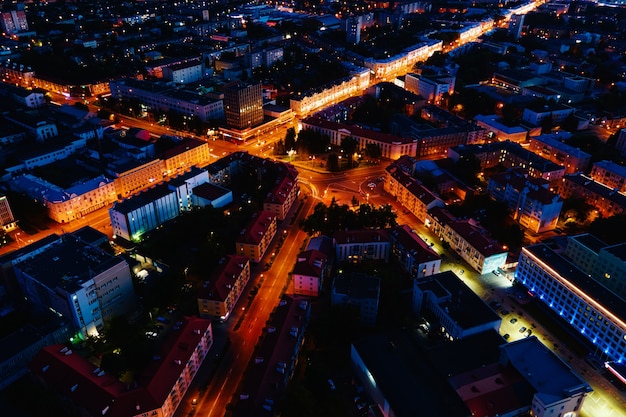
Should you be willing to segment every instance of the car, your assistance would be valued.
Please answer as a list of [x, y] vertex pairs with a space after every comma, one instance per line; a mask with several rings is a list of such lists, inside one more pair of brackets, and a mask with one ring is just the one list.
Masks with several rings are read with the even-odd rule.
[[501, 276], [501, 272], [496, 269], [497, 270], [493, 270], [492, 273], [497, 276]]
[[372, 182], [371, 181], [368, 185], [369, 188], [372, 189], [376, 187], [376, 183]]
[[331, 390], [335, 390], [336, 388], [336, 387], [333, 380], [332, 379], [328, 379], [328, 381], [327, 381]]
[[533, 332], [532, 331], [531, 329], [528, 329], [526, 333], [526, 337], [527, 337], [531, 336]]
[[513, 324], [514, 324], [518, 321], [517, 320], [516, 318], [512, 318], [511, 320], [510, 318], [510, 323]]
[[465, 271], [462, 269], [460, 271], [459, 269], [459, 274], [462, 274], [460, 275], [464, 274]]
[[504, 334], [503, 337], [506, 341], [507, 340], [511, 337], [510, 336], [507, 332], [507, 334]]
[[509, 314], [508, 310], [502, 309], [501, 312], [502, 315], [506, 315]]
[[521, 327], [519, 330], [520, 333], [523, 333], [527, 330], [526, 327]]

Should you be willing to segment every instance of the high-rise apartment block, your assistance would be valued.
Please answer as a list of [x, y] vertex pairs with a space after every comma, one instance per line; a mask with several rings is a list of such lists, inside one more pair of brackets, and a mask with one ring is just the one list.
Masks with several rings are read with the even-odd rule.
[[224, 110], [228, 127], [241, 130], [252, 128], [262, 124], [264, 119], [263, 110], [262, 88], [260, 83], [251, 83], [235, 82], [225, 86], [224, 97]]

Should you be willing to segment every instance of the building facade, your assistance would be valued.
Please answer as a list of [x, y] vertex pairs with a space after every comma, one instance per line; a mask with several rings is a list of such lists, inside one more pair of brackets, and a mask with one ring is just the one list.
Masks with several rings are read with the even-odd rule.
[[225, 86], [224, 91], [224, 109], [227, 125], [232, 128], [240, 130], [250, 129], [264, 123], [263, 107], [262, 86], [259, 82], [254, 84], [237, 82]]
[[204, 283], [203, 287], [198, 296], [198, 309], [200, 317], [215, 319], [223, 322], [227, 320], [235, 307], [250, 278], [250, 262], [248, 258], [243, 256], [232, 255], [227, 258], [214, 272], [209, 280]]
[[275, 235], [277, 230], [277, 218], [272, 212], [262, 211], [256, 214], [250, 221], [246, 227], [240, 233], [235, 242], [236, 248], [236, 254], [240, 256], [245, 256], [249, 258], [251, 262], [257, 263], [261, 262]]

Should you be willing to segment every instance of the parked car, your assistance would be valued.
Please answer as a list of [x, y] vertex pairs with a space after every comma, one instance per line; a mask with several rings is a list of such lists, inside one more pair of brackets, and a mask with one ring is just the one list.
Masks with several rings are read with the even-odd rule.
[[523, 333], [527, 330], [526, 327], [521, 327], [519, 330], [520, 333]]
[[510, 321], [511, 324], [515, 324], [517, 321], [517, 319], [516, 318], [512, 318]]

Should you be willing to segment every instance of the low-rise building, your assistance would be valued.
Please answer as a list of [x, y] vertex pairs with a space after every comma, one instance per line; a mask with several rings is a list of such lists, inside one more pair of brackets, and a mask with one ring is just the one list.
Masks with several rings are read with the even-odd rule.
[[538, 178], [528, 178], [525, 173], [518, 170], [510, 170], [504, 173], [494, 174], [489, 179], [487, 191], [493, 199], [506, 203], [510, 216], [525, 228], [535, 233], [540, 233], [554, 229], [558, 221], [563, 202], [559, 194], [550, 191], [548, 181]]
[[333, 238], [335, 249], [335, 260], [338, 262], [348, 261], [349, 262], [360, 262], [364, 260], [382, 260], [388, 263], [391, 246], [390, 240], [386, 231], [382, 230], [360, 231], [340, 231], [336, 232]]
[[541, 126], [545, 119], [551, 118], [551, 124], [554, 126], [559, 126], [569, 115], [573, 114], [576, 109], [572, 107], [555, 103], [547, 105], [530, 104], [526, 106], [522, 114], [522, 120], [536, 126]]
[[626, 193], [626, 167], [604, 159], [603, 161], [599, 161], [593, 164], [589, 176], [594, 180], [622, 193]]
[[495, 312], [477, 295], [451, 271], [446, 271], [426, 277], [413, 280], [413, 294], [412, 305], [414, 313], [421, 317], [424, 310], [430, 311], [437, 320], [437, 324], [444, 334], [453, 340], [492, 330], [498, 332], [502, 320], [499, 315]]
[[116, 201], [115, 187], [113, 181], [102, 175], [74, 185], [65, 189], [30, 174], [25, 174], [10, 180], [11, 189], [24, 193], [46, 207], [49, 218], [58, 223], [68, 223]]
[[486, 274], [504, 266], [508, 253], [501, 244], [492, 239], [487, 235], [487, 231], [470, 220], [457, 220], [445, 210], [436, 208], [429, 212], [425, 225], [442, 241], [450, 245], [450, 248], [460, 255], [468, 264], [480, 274]]
[[529, 150], [543, 157], [564, 167], [566, 175], [577, 172], [587, 172], [591, 159], [591, 155], [562, 141], [561, 139], [566, 139], [571, 135], [567, 134], [562, 133], [558, 134], [546, 134], [530, 138]]
[[392, 245], [391, 249], [392, 253], [412, 278], [421, 278], [439, 273], [441, 262], [441, 257], [413, 230], [407, 225], [402, 225], [393, 228], [389, 231], [389, 235]]
[[347, 137], [351, 137], [358, 141], [358, 149], [363, 149], [369, 144], [373, 144], [379, 146], [381, 153], [381, 157], [389, 159], [397, 159], [404, 155], [415, 155], [417, 151], [417, 140], [412, 138], [408, 138], [363, 128], [357, 126], [325, 120], [319, 117], [308, 117], [302, 121], [302, 129], [308, 129], [321, 134], [329, 136], [331, 145], [340, 146], [343, 139]]
[[148, 416], [173, 417], [213, 344], [212, 324], [210, 320], [198, 318], [185, 318], [179, 330], [168, 335], [168, 342], [152, 356], [152, 360], [141, 374], [136, 377], [137, 384], [130, 385], [107, 373], [80, 354], [61, 344], [47, 346], [38, 353], [30, 364], [31, 373], [39, 380], [87, 415], [117, 417], [143, 417]]
[[355, 311], [358, 322], [363, 326], [370, 327], [376, 326], [378, 315], [378, 308], [380, 296], [380, 278], [360, 273], [348, 273], [337, 274], [333, 280], [331, 294], [331, 305], [340, 306]]
[[278, 220], [284, 220], [295, 202], [299, 193], [298, 178], [298, 172], [291, 164], [285, 164], [281, 167], [279, 176], [274, 186], [267, 195], [263, 202], [264, 210], [275, 214]]
[[416, 216], [419, 221], [425, 222], [427, 211], [435, 207], [442, 207], [445, 205], [444, 201], [428, 189], [418, 180], [414, 178], [415, 170], [418, 161], [411, 157], [405, 156], [386, 167], [386, 175], [384, 185], [384, 189], [400, 203], [406, 209]]
[[197, 300], [198, 304], [198, 309], [200, 317], [215, 319], [222, 322], [228, 319], [247, 284], [250, 278], [250, 262], [248, 257], [232, 255], [226, 258], [217, 268], [209, 279], [204, 283], [203, 287], [199, 292]]
[[215, 208], [220, 208], [228, 205], [233, 202], [233, 195], [232, 191], [209, 182], [207, 182], [193, 188], [191, 197], [193, 206], [198, 207], [202, 207], [211, 206]]
[[572, 197], [584, 199], [586, 203], [593, 207], [601, 216], [606, 217], [623, 214], [626, 208], [626, 195], [601, 183], [595, 181], [591, 178], [581, 173], [575, 173], [563, 177], [559, 185], [559, 193], [565, 199]]
[[245, 228], [240, 233], [235, 242], [236, 246], [236, 255], [245, 256], [249, 258], [251, 262], [260, 263], [277, 231], [277, 219], [275, 214], [267, 211], [260, 211], [254, 215]]
[[459, 159], [474, 156], [480, 161], [481, 169], [491, 168], [501, 164], [504, 168], [520, 168], [528, 171], [530, 177], [543, 178], [555, 185], [565, 174], [565, 168], [524, 148], [519, 144], [508, 141], [479, 145], [464, 145], [458, 146], [448, 149], [448, 157], [457, 162]]
[[320, 293], [329, 268], [328, 260], [326, 255], [318, 250], [310, 249], [299, 254], [293, 269], [292, 274], [295, 295], [300, 295], [317, 297]]
[[300, 352], [305, 340], [305, 331], [311, 317], [311, 305], [308, 301], [284, 294], [273, 311], [253, 354], [255, 359], [250, 361], [246, 372], [248, 378], [243, 379], [238, 389], [238, 398], [232, 411], [233, 417], [246, 417], [254, 415], [275, 415], [280, 408], [280, 401], [284, 398], [285, 390], [295, 371]]
[[518, 124], [514, 125], [506, 125], [501, 118], [494, 114], [486, 115], [479, 114], [474, 117], [477, 124], [487, 130], [487, 136], [492, 137], [498, 141], [509, 141], [519, 143], [526, 141], [529, 131], [525, 128]]
[[408, 73], [405, 77], [405, 89], [421, 96], [428, 100], [429, 103], [440, 104], [442, 98], [444, 94], [451, 95], [454, 93], [456, 77], [449, 75], [427, 76], [420, 74]]

